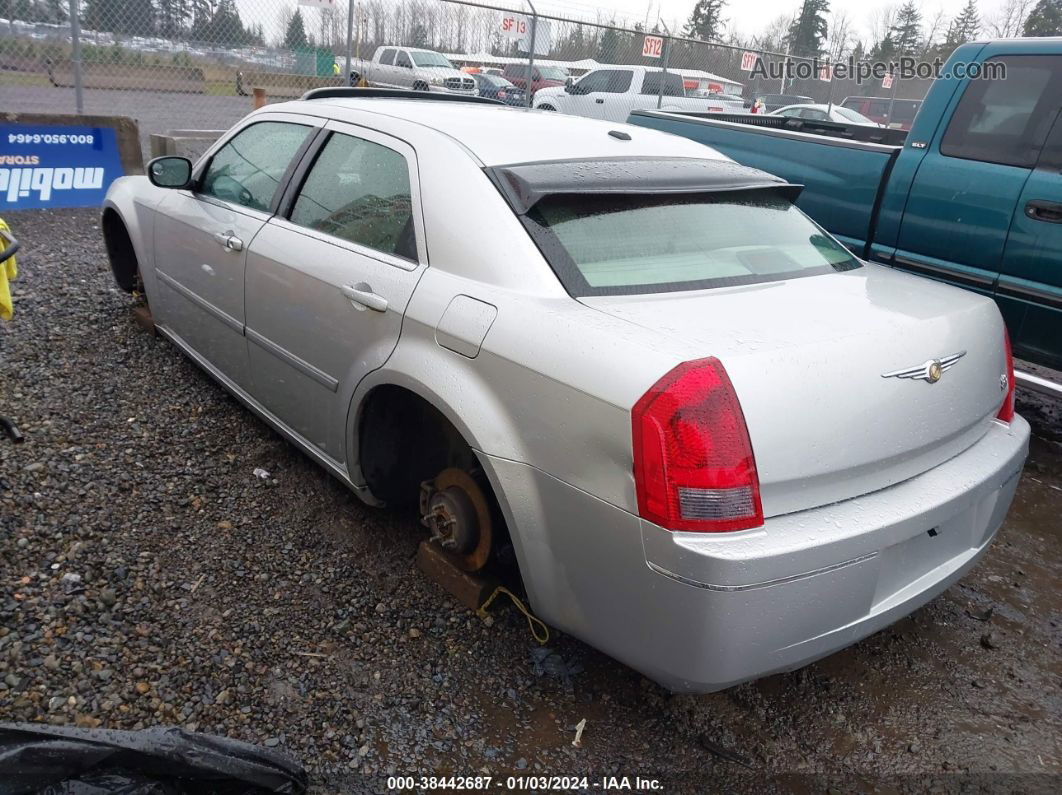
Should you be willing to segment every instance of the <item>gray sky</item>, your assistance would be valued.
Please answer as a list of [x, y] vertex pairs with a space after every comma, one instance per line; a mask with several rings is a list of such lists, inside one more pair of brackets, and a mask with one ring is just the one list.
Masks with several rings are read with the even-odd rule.
[[[750, 1], [730, 0], [725, 10], [725, 17], [729, 19], [728, 30], [734, 30], [746, 37], [758, 33], [780, 14], [795, 14], [803, 0], [760, 0]], [[591, 0], [542, 0], [535, 4], [543, 11], [545, 7], [558, 10], [566, 10], [573, 16], [593, 16], [597, 9], [615, 10], [617, 18], [625, 18], [632, 22], [645, 20], [651, 0], [612, 0], [608, 2], [595, 2]], [[900, 4], [900, 0], [831, 0], [831, 13], [846, 12], [857, 37], [870, 39], [873, 18], [880, 9]], [[674, 20], [680, 27], [690, 16], [695, 0], [652, 0], [652, 10], [649, 14], [651, 24], [659, 15], [669, 26]], [[941, 11], [948, 17], [956, 15], [965, 4], [966, 0], [926, 0], [920, 4], [923, 20], [927, 21]], [[982, 18], [993, 15], [1003, 0], [980, 0]]]

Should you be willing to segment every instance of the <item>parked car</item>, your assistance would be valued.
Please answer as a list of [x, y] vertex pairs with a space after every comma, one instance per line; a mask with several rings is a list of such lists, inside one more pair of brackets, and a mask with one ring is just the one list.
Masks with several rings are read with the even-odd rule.
[[[101, 223], [116, 281], [125, 290], [143, 285], [158, 332], [368, 503], [418, 504], [433, 536], [466, 569], [477, 570], [511, 554], [535, 613], [676, 691], [708, 691], [801, 665], [861, 639], [911, 612], [959, 579], [985, 554], [1011, 502], [1028, 448], [1029, 426], [1014, 410], [1011, 363], [1000, 313], [990, 299], [857, 259], [791, 203], [799, 188], [686, 139], [628, 125], [509, 108], [484, 100], [394, 92], [398, 98], [360, 98], [356, 89], [317, 89], [302, 100], [267, 106], [240, 121], [194, 165], [179, 156], [154, 159], [143, 176], [120, 177], [108, 190]], [[476, 223], [455, 222], [455, 208], [476, 208]]]
[[589, 71], [577, 81], [560, 87], [542, 89], [534, 95], [533, 108], [620, 122], [625, 121], [632, 110], [643, 108], [657, 108], [659, 98], [660, 107], [665, 110], [709, 111], [720, 112], [724, 110], [722, 103], [698, 97], [686, 97], [682, 75], [640, 66], [613, 66]]
[[[533, 95], [541, 89], [559, 86], [563, 86], [569, 77], [565, 70], [556, 66], [535, 64], [533, 70], [531, 89]], [[521, 89], [527, 91], [527, 81], [528, 67], [527, 63], [518, 62], [505, 65], [501, 75]]]
[[783, 107], [796, 104], [810, 104], [816, 102], [813, 98], [800, 95], [778, 94], [759, 94], [754, 97], [753, 102], [762, 102], [764, 107], [763, 112], [770, 113]]
[[[841, 104], [846, 108], [859, 113], [884, 126], [906, 130], [910, 130], [918, 111], [922, 104], [922, 100], [898, 99], [893, 100], [887, 97], [846, 97]], [[890, 117], [890, 103], [892, 108]]]
[[801, 104], [787, 106], [774, 111], [769, 115], [774, 115], [818, 121], [829, 121], [847, 124], [853, 124], [877, 127], [881, 126], [876, 122], [852, 110], [837, 105], [819, 104]]
[[739, 113], [747, 112], [751, 106], [751, 102], [747, 103], [740, 95], [722, 93], [708, 90], [697, 90], [693, 96], [707, 100], [707, 112]]
[[478, 95], [478, 89], [472, 75], [459, 70], [442, 54], [429, 50], [407, 47], [379, 46], [370, 61], [356, 60], [352, 62], [350, 81], [351, 85], [357, 84], [363, 77], [370, 86], [470, 95]]
[[479, 96], [496, 99], [513, 106], [526, 106], [526, 93], [501, 76], [479, 73], [473, 75], [479, 90]]
[[[1049, 38], [974, 43], [958, 48], [949, 61], [1006, 67], [1006, 76], [960, 79], [948, 71], [933, 83], [904, 146], [888, 146], [775, 130], [766, 131], [676, 115], [635, 114], [634, 123], [679, 134], [714, 147], [741, 163], [763, 168], [805, 187], [798, 205], [854, 251], [881, 262], [955, 284], [995, 298], [1007, 322], [1017, 356], [1062, 370], [1062, 191], [1062, 121], [1055, 117], [1062, 102], [1062, 43]], [[842, 201], [836, 186], [845, 185]]]

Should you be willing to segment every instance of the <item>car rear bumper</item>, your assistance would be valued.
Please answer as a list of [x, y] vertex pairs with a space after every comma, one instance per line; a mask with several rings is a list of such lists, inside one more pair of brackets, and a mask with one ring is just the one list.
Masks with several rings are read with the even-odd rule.
[[886, 489], [837, 504], [768, 519], [763, 528], [728, 534], [671, 533], [523, 464], [484, 457], [510, 521], [524, 579], [534, 608], [546, 621], [582, 639], [675, 691], [707, 692], [806, 664], [862, 639], [917, 609], [963, 576], [986, 551], [1008, 511], [1028, 449], [1029, 426], [1017, 416], [1010, 427], [997, 423], [975, 445], [934, 469]]

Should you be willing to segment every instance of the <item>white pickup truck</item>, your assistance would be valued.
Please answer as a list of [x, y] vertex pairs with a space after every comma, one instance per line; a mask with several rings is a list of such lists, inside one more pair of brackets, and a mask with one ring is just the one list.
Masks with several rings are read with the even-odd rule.
[[534, 94], [533, 108], [620, 122], [626, 121], [631, 111], [638, 109], [657, 109], [658, 95], [662, 93], [659, 108], [663, 110], [717, 112], [724, 110], [717, 102], [704, 98], [686, 96], [683, 79], [679, 74], [658, 69], [638, 66], [610, 66], [589, 71], [577, 81], [560, 87], [542, 88]]
[[[460, 71], [442, 54], [424, 49], [383, 45], [377, 48], [371, 60], [352, 60], [350, 80], [351, 85], [357, 84], [362, 78], [371, 86], [460, 94], [473, 96], [478, 95], [478, 87], [472, 75]], [[341, 69], [345, 67], [345, 59], [337, 59]]]

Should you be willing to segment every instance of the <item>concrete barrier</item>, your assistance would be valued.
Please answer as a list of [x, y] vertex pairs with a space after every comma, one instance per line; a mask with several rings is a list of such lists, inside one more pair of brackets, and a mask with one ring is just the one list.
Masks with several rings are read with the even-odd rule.
[[236, 93], [241, 96], [248, 96], [256, 89], [264, 89], [268, 97], [279, 97], [288, 98], [297, 97], [314, 88], [341, 86], [346, 85], [341, 77], [326, 77], [288, 73], [257, 71], [238, 71], [236, 75]]
[[118, 147], [120, 161], [125, 174], [144, 174], [144, 163], [137, 122], [129, 117], [67, 114], [51, 114], [10, 112], [0, 114], [0, 120], [7, 124], [76, 126], [74, 127], [109, 127], [114, 129]]
[[150, 134], [150, 152], [151, 158], [166, 156], [183, 156], [195, 163], [218, 138], [226, 132], [223, 130], [173, 130], [163, 134]]
[[[206, 81], [202, 68], [165, 65], [145, 66], [131, 65], [87, 63], [82, 66], [83, 87], [87, 88], [129, 90], [142, 90], [201, 94], [206, 92]], [[73, 65], [67, 61], [48, 66], [49, 80], [57, 87], [71, 87], [75, 85]]]

